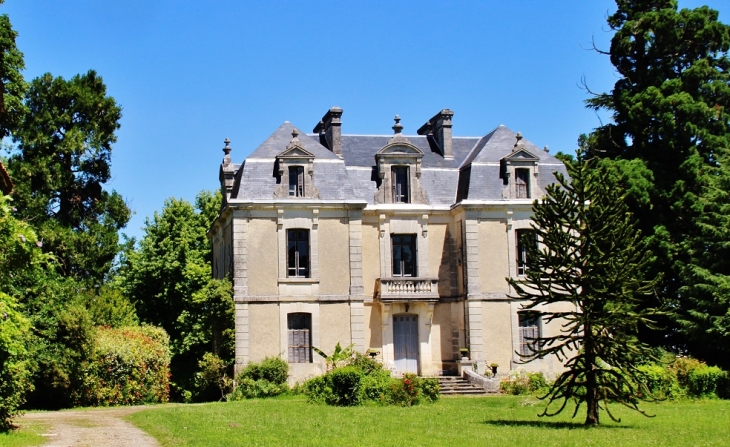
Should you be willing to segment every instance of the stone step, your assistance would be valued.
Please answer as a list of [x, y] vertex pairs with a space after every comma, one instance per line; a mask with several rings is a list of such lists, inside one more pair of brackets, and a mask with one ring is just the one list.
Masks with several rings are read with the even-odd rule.
[[462, 377], [439, 377], [439, 383], [442, 395], [482, 395], [486, 394], [485, 390], [482, 387], [476, 386], [466, 379]]

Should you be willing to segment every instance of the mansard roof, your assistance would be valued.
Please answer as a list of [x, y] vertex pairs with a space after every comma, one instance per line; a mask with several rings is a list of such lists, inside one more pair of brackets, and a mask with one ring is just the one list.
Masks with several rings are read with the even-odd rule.
[[[500, 162], [518, 157], [524, 160], [537, 161], [540, 173], [536, 180], [540, 189], [555, 181], [552, 172], [559, 171], [568, 176], [562, 162], [525, 139], [521, 139], [516, 150], [517, 133], [501, 125], [482, 137], [452, 137], [453, 159], [444, 157], [433, 135], [403, 135], [409, 144], [405, 145], [414, 155], [421, 151], [420, 182], [431, 205], [452, 205], [463, 199], [476, 200], [504, 200], [503, 193], [505, 182], [500, 169]], [[376, 155], [393, 147], [394, 135], [357, 135], [345, 134], [340, 136], [341, 157], [335, 154], [320, 142], [321, 135], [298, 133], [299, 146], [314, 157], [314, 183], [319, 192], [320, 200], [358, 200], [373, 204], [379, 183]], [[285, 155], [292, 138], [292, 130], [300, 131], [292, 124], [286, 121], [247, 157], [245, 163], [237, 168], [236, 179], [231, 196], [231, 200], [272, 199], [277, 184], [275, 168], [276, 157]]]

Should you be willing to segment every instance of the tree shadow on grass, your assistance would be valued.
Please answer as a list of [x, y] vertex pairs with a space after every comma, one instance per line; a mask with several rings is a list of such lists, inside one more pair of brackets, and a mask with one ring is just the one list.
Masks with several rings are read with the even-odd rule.
[[[576, 422], [548, 421], [527, 421], [499, 419], [495, 420], [486, 420], [484, 423], [488, 425], [499, 426], [524, 427], [531, 427], [553, 429], [580, 429], [595, 428], [593, 427], [587, 426], [582, 423]], [[628, 426], [621, 426], [611, 424], [613, 425], [600, 425], [597, 427], [615, 429], [622, 429], [631, 428]]]

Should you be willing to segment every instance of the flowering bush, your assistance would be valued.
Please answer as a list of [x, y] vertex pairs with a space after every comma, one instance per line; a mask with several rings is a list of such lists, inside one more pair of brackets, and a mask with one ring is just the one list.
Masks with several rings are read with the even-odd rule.
[[144, 325], [119, 328], [97, 327], [93, 358], [88, 362], [84, 372], [84, 381], [77, 405], [88, 406], [130, 405], [165, 402], [169, 401], [169, 365], [170, 361], [169, 338], [163, 329], [151, 326]]

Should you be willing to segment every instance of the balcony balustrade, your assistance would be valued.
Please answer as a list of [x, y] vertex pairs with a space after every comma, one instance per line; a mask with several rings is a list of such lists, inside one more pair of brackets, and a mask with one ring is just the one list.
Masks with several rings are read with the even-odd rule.
[[384, 302], [434, 302], [439, 300], [438, 287], [438, 278], [410, 277], [391, 277], [377, 279], [376, 290], [377, 298]]

